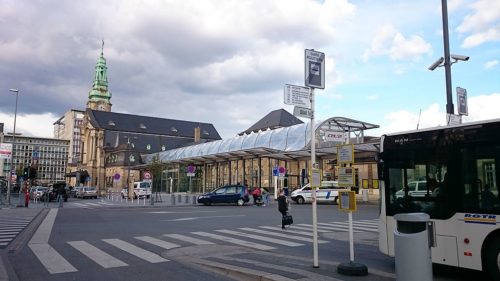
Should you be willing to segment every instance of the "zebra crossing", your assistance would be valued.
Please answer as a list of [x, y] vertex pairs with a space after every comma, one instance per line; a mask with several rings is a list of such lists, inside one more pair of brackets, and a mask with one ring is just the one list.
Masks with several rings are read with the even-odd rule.
[[[209, 231], [195, 231], [187, 233], [167, 233], [156, 236], [138, 236], [126, 238], [105, 238], [98, 240], [87, 241], [81, 240], [67, 241], [52, 247], [47, 244], [43, 246], [51, 249], [45, 251], [44, 256], [36, 257], [51, 260], [48, 255], [54, 255], [60, 260], [63, 256], [59, 253], [67, 253], [69, 247], [75, 250], [80, 254], [94, 262], [96, 266], [105, 269], [131, 266], [127, 261], [132, 256], [148, 263], [158, 264], [170, 261], [159, 254], [164, 251], [179, 248], [200, 245], [235, 245], [263, 251], [272, 251], [280, 247], [300, 247], [312, 244], [312, 226], [305, 224], [300, 224], [296, 226], [294, 225], [284, 231], [278, 226], [259, 226], [254, 228], [244, 227], [233, 229], [217, 229]], [[40, 262], [50, 274], [73, 272], [84, 269], [73, 256], [73, 260], [63, 260], [64, 267], [56, 269], [48, 268], [42, 259]], [[341, 231], [348, 232], [348, 222], [331, 222], [329, 223], [318, 223], [318, 231], [323, 232]], [[352, 223], [357, 232], [377, 232], [377, 220], [361, 220]], [[331, 241], [320, 237], [319, 243], [323, 244]]]
[[8, 246], [16, 237], [19, 233], [23, 231], [26, 226], [31, 222], [33, 216], [29, 215], [28, 216], [16, 217], [2, 217], [0, 221], [0, 249]]

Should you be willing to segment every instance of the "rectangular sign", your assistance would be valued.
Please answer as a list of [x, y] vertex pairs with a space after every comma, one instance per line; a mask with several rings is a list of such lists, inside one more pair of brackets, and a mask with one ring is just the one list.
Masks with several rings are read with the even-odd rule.
[[311, 180], [311, 187], [321, 187], [321, 170], [319, 169], [312, 169]]
[[0, 159], [11, 159], [12, 151], [12, 144], [10, 143], [0, 143]]
[[284, 103], [286, 104], [298, 106], [305, 108], [311, 108], [310, 92], [310, 88], [300, 86], [285, 84], [284, 91]]
[[446, 116], [447, 120], [446, 121], [447, 125], [452, 125], [450, 126], [457, 125], [458, 125], [462, 123], [462, 120], [461, 115], [449, 114], [447, 112]]
[[353, 191], [339, 191], [339, 209], [345, 211], [356, 211], [356, 201], [355, 192]]
[[346, 135], [345, 132], [326, 131], [325, 132], [325, 141], [328, 142], [335, 142], [344, 143], [346, 139]]
[[314, 50], [310, 50], [306, 49], [305, 52], [305, 85], [309, 87], [316, 88], [325, 89], [325, 54]]
[[354, 146], [351, 144], [347, 144], [349, 145], [341, 145], [337, 147], [337, 163], [340, 164], [354, 163]]
[[457, 101], [458, 105], [457, 106], [457, 110], [459, 115], [463, 115], [467, 116], [468, 114], [467, 94], [467, 90], [463, 88], [457, 87], [456, 89], [457, 97]]
[[295, 106], [294, 109], [293, 115], [298, 117], [311, 118], [312, 118], [313, 114], [313, 112], [311, 109]]
[[339, 167], [338, 170], [338, 185], [342, 187], [349, 187], [354, 186], [354, 168], [350, 167]]

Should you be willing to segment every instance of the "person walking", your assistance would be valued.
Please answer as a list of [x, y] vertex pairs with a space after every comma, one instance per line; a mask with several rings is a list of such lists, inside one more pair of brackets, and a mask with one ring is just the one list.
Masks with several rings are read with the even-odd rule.
[[278, 203], [278, 210], [282, 215], [282, 229], [285, 229], [285, 222], [283, 218], [287, 215], [288, 208], [288, 204], [286, 196], [285, 197], [283, 189], [282, 189], [279, 190], [279, 195], [277, 199]]

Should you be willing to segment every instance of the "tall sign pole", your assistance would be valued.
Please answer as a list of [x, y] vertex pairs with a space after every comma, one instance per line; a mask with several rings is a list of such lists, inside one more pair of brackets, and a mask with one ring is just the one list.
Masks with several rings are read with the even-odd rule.
[[[312, 171], [317, 168], [315, 152], [315, 127], [314, 88], [325, 89], [325, 57], [324, 53], [306, 49], [305, 52], [305, 85], [311, 88], [310, 92], [311, 108], [311, 138], [310, 142], [311, 148], [311, 163], [310, 170], [312, 176]], [[312, 198], [312, 214], [313, 236], [313, 267], [317, 268], [319, 267], [318, 254], [318, 239], [317, 216], [317, 206], [316, 187], [313, 187], [311, 182], [312, 192], [311, 194]]]

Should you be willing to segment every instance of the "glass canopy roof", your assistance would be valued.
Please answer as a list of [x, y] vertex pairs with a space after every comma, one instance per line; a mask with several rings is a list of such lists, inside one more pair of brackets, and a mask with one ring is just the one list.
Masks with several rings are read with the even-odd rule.
[[[174, 162], [194, 160], [211, 160], [221, 157], [225, 158], [230, 157], [250, 155], [254, 155], [287, 153], [306, 150], [310, 145], [310, 122], [287, 127], [256, 132], [222, 140], [215, 141], [188, 146], [152, 154], [145, 155], [145, 163], [150, 163], [154, 157], [159, 154], [160, 162]], [[315, 125], [315, 135], [317, 147], [331, 147], [325, 141], [325, 132], [330, 131], [346, 133], [347, 138], [351, 138], [350, 134], [354, 133], [356, 137], [363, 136], [363, 131], [367, 129], [377, 128], [380, 126], [341, 117], [334, 117], [318, 123]]]

